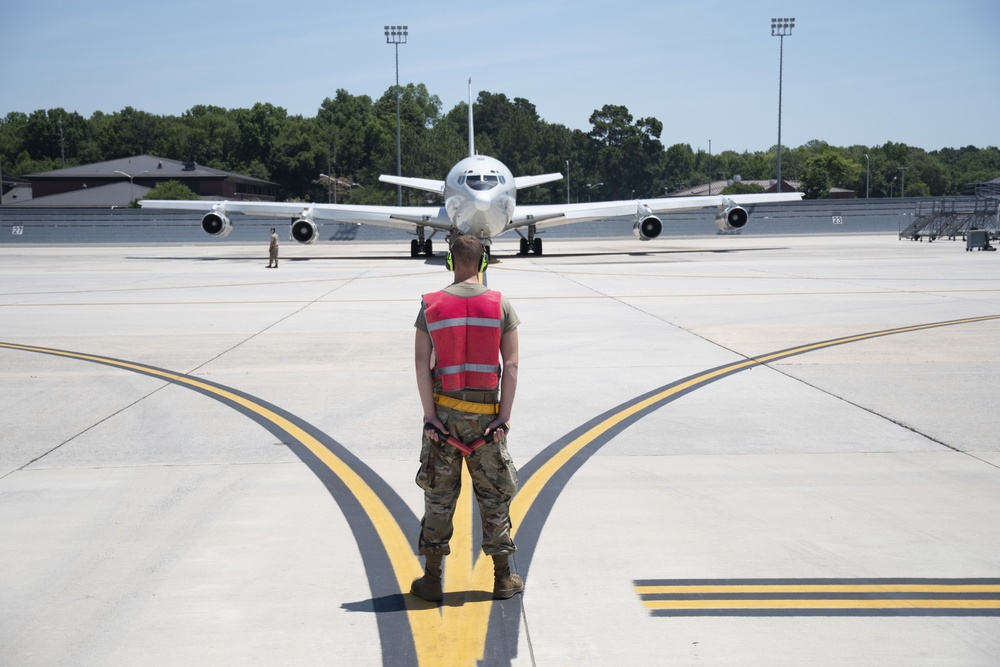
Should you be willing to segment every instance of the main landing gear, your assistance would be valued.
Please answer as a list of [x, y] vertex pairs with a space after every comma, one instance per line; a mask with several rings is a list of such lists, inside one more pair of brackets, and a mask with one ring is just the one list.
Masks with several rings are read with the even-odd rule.
[[530, 252], [540, 256], [543, 254], [543, 250], [542, 239], [535, 236], [535, 230], [534, 226], [528, 226], [528, 237], [521, 236], [520, 242], [519, 255], [525, 256]]
[[431, 238], [425, 238], [425, 227], [419, 224], [416, 228], [417, 239], [411, 240], [411, 257], [415, 258], [422, 254], [428, 257], [433, 256], [433, 248], [431, 239], [437, 231], [432, 231]]
[[417, 258], [421, 253], [428, 257], [433, 256], [432, 240], [428, 239], [423, 241], [414, 238], [411, 242], [411, 257]]
[[536, 238], [529, 242], [529, 240], [525, 238], [520, 238], [520, 244], [519, 255], [526, 255], [532, 252], [537, 255], [542, 255], [542, 239]]

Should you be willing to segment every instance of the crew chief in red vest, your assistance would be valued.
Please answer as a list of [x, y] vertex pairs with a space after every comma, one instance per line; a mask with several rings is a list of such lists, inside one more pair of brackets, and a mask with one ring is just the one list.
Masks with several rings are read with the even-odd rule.
[[511, 537], [510, 502], [518, 487], [517, 472], [506, 449], [506, 435], [517, 384], [519, 320], [507, 300], [498, 292], [486, 288], [479, 279], [488, 259], [479, 239], [465, 234], [456, 238], [449, 253], [449, 268], [454, 269], [454, 282], [443, 290], [425, 295], [416, 321], [415, 352], [416, 380], [426, 428], [423, 434], [417, 484], [424, 490], [425, 510], [418, 543], [419, 553], [425, 557], [425, 574], [413, 582], [411, 593], [430, 602], [443, 600], [442, 572], [443, 558], [449, 554], [454, 512], [460, 491], [463, 461], [469, 470], [482, 521], [482, 550], [494, 560], [494, 599], [507, 599], [523, 590], [523, 579], [510, 571], [510, 556], [516, 548]]

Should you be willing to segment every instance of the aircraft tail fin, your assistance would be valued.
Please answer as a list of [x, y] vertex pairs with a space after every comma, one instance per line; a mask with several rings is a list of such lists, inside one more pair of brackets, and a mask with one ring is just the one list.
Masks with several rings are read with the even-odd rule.
[[474, 137], [473, 114], [472, 82], [472, 80], [470, 76], [469, 81], [468, 127], [469, 133], [469, 157], [475, 157]]

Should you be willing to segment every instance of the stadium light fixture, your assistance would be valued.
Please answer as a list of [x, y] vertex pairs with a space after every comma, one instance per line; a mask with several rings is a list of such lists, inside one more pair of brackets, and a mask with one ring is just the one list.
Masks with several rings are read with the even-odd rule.
[[[408, 31], [408, 26], [384, 26], [386, 43], [395, 45], [396, 61], [396, 79], [397, 143], [397, 176], [401, 176], [401, 149], [400, 120], [400, 98], [399, 75], [399, 56], [398, 45], [407, 43]], [[402, 206], [401, 186], [397, 184], [397, 202], [399, 206]]]
[[782, 99], [783, 59], [783, 40], [784, 36], [791, 36], [792, 30], [795, 26], [795, 18], [771, 18], [771, 35], [780, 37], [779, 72], [779, 92], [778, 125], [777, 162], [777, 192], [781, 192], [782, 179], [781, 170], [781, 121]]

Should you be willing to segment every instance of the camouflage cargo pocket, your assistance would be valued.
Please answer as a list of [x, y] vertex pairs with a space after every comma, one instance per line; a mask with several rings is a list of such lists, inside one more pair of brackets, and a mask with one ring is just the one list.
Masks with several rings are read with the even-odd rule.
[[475, 461], [477, 475], [474, 475], [474, 479], [478, 476], [482, 484], [479, 491], [492, 503], [508, 503], [518, 489], [518, 478], [517, 471], [507, 451], [505, 441], [493, 445], [484, 447], [480, 456]]
[[510, 497], [514, 495], [518, 489], [519, 483], [517, 470], [508, 452], [506, 445], [505, 440], [499, 444], [499, 457], [506, 474], [501, 477], [502, 490]]
[[422, 438], [422, 442], [420, 458], [420, 465], [415, 480], [418, 487], [426, 491], [432, 488], [435, 480], [435, 469], [434, 460], [436, 457], [436, 445], [424, 434]]

